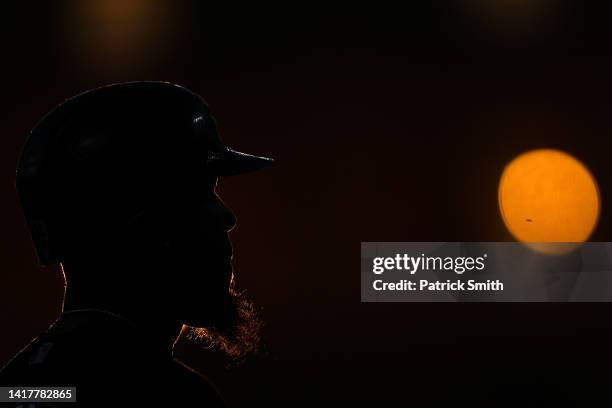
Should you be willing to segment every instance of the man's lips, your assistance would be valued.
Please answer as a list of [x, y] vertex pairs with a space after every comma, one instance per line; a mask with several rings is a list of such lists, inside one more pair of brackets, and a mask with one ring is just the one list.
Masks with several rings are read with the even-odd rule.
[[233, 257], [233, 250], [230, 239], [226, 234], [224, 237], [223, 244], [223, 248], [222, 252], [224, 256], [225, 256], [231, 260]]
[[218, 250], [218, 253], [222, 256], [226, 258], [231, 259], [234, 254], [234, 252], [232, 248], [232, 245], [229, 239], [230, 238], [225, 237], [222, 241], [221, 245]]

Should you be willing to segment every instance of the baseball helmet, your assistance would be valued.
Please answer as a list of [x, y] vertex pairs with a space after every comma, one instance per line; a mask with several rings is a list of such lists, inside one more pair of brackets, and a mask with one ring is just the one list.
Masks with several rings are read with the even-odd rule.
[[224, 145], [219, 136], [216, 122], [207, 105], [201, 97], [183, 87], [171, 83], [143, 81], [115, 84], [88, 91], [68, 99], [45, 116], [32, 130], [23, 149], [16, 176], [16, 184], [22, 208], [28, 224], [40, 263], [44, 265], [61, 261], [67, 241], [95, 238], [95, 234], [87, 234], [87, 238], [78, 236], [84, 231], [108, 230], [123, 225], [151, 203], [172, 200], [180, 189], [196, 189], [204, 176], [228, 176], [256, 170], [270, 164], [272, 159], [239, 152]]

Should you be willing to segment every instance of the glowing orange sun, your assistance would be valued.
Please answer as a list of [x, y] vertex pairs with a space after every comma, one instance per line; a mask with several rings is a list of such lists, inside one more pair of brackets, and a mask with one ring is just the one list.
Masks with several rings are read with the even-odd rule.
[[585, 165], [570, 155], [561, 151], [552, 149], [539, 149], [526, 152], [513, 159], [505, 168], [500, 180], [498, 194], [499, 206], [504, 223], [510, 232], [520, 242], [568, 242], [577, 243], [586, 241], [594, 230], [598, 220], [600, 209], [600, 196], [596, 181]]

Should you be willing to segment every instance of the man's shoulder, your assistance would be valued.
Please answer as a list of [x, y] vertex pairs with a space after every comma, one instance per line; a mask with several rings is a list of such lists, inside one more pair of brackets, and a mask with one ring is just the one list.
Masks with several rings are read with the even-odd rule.
[[126, 320], [110, 313], [96, 310], [83, 310], [63, 313], [49, 329], [37, 337], [14, 357], [0, 372], [0, 377], [3, 383], [14, 381], [42, 381], [50, 385], [56, 382], [87, 377], [89, 373], [99, 373], [101, 368], [111, 366], [122, 360], [126, 364], [125, 355], [133, 352], [135, 340], [135, 331]]
[[65, 313], [44, 333], [30, 343], [0, 371], [0, 383], [9, 386], [76, 386], [80, 401], [96, 398], [101, 399], [148, 400], [153, 397], [150, 392], [182, 402], [205, 402], [210, 406], [224, 406], [222, 399], [213, 386], [202, 376], [171, 358], [170, 351], [166, 356], [147, 351], [146, 335], [137, 331], [127, 320], [110, 313], [94, 310], [84, 310]]

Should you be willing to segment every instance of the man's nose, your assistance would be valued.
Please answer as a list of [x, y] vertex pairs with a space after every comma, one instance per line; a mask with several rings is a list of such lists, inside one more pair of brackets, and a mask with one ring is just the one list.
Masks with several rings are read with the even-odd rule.
[[216, 200], [217, 212], [218, 216], [223, 229], [228, 232], [234, 228], [237, 222], [236, 218], [234, 214], [227, 206], [220, 197], [216, 196]]

